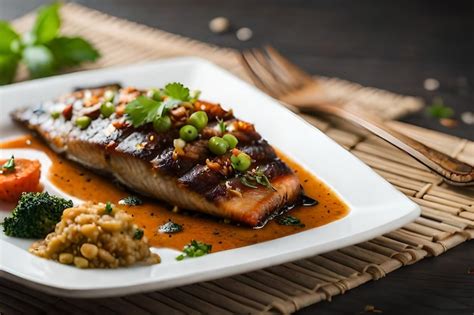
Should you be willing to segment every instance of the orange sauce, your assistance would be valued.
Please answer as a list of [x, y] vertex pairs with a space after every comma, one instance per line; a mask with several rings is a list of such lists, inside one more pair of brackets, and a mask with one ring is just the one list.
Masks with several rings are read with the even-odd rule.
[[[306, 170], [280, 153], [277, 154], [297, 173], [306, 195], [319, 201], [318, 205], [310, 207], [299, 207], [290, 211], [291, 215], [300, 219], [305, 227], [280, 225], [273, 220], [267, 223], [263, 228], [257, 229], [231, 224], [226, 224], [221, 220], [186, 211], [174, 213], [171, 206], [159, 201], [143, 198], [144, 203], [139, 206], [123, 206], [124, 210], [131, 214], [135, 218], [135, 223], [143, 228], [152, 246], [174, 248], [180, 250], [193, 239], [213, 245], [213, 252], [245, 246], [282, 237], [327, 224], [343, 217], [349, 212], [347, 205], [328, 187]], [[52, 161], [52, 166], [49, 171], [48, 177], [54, 185], [66, 193], [79, 199], [97, 202], [110, 202], [114, 203], [134, 193], [113, 183], [109, 178], [98, 175], [69, 160], [55, 153], [40, 140], [32, 136], [25, 136], [0, 144], [0, 149], [17, 148], [24, 148], [35, 149], [46, 153]], [[158, 232], [159, 227], [169, 220], [182, 225], [184, 230], [178, 233], [166, 234]]]

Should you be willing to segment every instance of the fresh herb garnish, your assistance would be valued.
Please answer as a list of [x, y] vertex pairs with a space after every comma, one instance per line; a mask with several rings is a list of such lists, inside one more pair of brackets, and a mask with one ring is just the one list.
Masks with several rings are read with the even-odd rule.
[[433, 104], [426, 108], [426, 113], [432, 117], [440, 119], [445, 118], [449, 118], [453, 116], [454, 114], [454, 110], [450, 107], [446, 106], [442, 98], [436, 97], [438, 98], [433, 99]]
[[277, 218], [277, 223], [281, 225], [304, 227], [305, 227], [305, 224], [302, 224], [300, 220], [300, 219], [290, 215], [284, 215], [286, 216], [281, 216]]
[[225, 122], [224, 123], [224, 119], [218, 118], [217, 119], [218, 123], [220, 132], [223, 134], [226, 132], [227, 128], [227, 126]]
[[77, 65], [85, 61], [94, 61], [101, 56], [98, 51], [87, 41], [80, 37], [68, 37], [59, 35], [61, 20], [59, 12], [60, 3], [54, 3], [39, 9], [34, 26], [30, 31], [20, 35], [14, 30], [8, 22], [4, 21], [0, 21], [0, 85], [11, 83], [15, 76], [19, 63], [22, 62], [26, 65], [32, 78], [42, 77], [51, 75], [64, 67]]
[[107, 214], [111, 214], [113, 210], [112, 206], [110, 201], [108, 201], [107, 203], [106, 201], [105, 211]]
[[273, 186], [268, 178], [264, 173], [263, 170], [262, 170], [257, 167], [256, 169], [247, 172], [240, 177], [240, 180], [242, 183], [244, 185], [251, 188], [258, 188], [257, 184], [258, 184], [272, 190], [276, 191], [276, 190]]
[[191, 91], [189, 95], [190, 99], [189, 101], [193, 103], [194, 102], [198, 100], [201, 93], [201, 91], [199, 90], [194, 90], [192, 91]]
[[173, 108], [184, 102], [189, 101], [189, 89], [185, 87], [180, 83], [170, 83], [165, 86], [163, 93], [166, 98], [163, 102], [146, 96], [140, 96], [126, 105], [125, 112], [127, 114], [127, 118], [135, 128], [151, 122], [161, 117]]
[[248, 176], [246, 175], [245, 175], [241, 177], [240, 180], [242, 183], [244, 185], [251, 188], [258, 188], [258, 186], [256, 186], [256, 184], [251, 183], [254, 182], [255, 182], [252, 178], [251, 180], [253, 181], [251, 182], [248, 178], [247, 180]]
[[190, 93], [189, 88], [185, 87], [183, 84], [176, 82], [172, 83], [170, 83], [165, 86], [164, 90], [164, 94], [169, 97], [178, 100], [184, 101], [188, 101]]
[[159, 228], [159, 232], [164, 233], [174, 233], [181, 232], [183, 228], [182, 225], [175, 223], [170, 220], [166, 223], [160, 226]]
[[136, 196], [127, 196], [119, 201], [118, 203], [121, 205], [135, 206], [143, 204], [143, 201], [139, 198]]
[[141, 240], [142, 239], [144, 235], [144, 231], [141, 229], [136, 229], [134, 233], [134, 239], [139, 240]]
[[128, 116], [128, 120], [132, 123], [134, 127], [138, 127], [147, 123], [151, 123], [155, 118], [160, 117], [163, 110], [163, 103], [144, 96], [140, 96], [131, 102], [127, 104], [125, 112]]
[[7, 172], [14, 171], [15, 167], [15, 162], [13, 154], [10, 159], [2, 165], [1, 170], [1, 172], [2, 174]]
[[199, 257], [208, 254], [212, 249], [212, 245], [206, 244], [202, 242], [194, 240], [192, 240], [189, 244], [185, 245], [183, 249], [183, 254], [180, 255], [176, 257], [176, 260], [180, 261], [186, 258], [190, 258]]

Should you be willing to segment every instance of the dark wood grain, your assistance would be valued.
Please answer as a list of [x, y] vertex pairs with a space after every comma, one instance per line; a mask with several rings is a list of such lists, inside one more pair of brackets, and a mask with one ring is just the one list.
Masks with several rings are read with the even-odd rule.
[[[242, 49], [270, 43], [295, 62], [310, 72], [328, 76], [335, 76], [404, 94], [420, 96], [430, 103], [433, 97], [441, 96], [447, 104], [455, 109], [457, 119], [463, 111], [474, 111], [474, 1], [346, 1], [334, 0], [320, 1], [262, 0], [258, 1], [178, 0], [155, 1], [151, 0], [104, 0], [98, 1], [84, 0], [79, 2], [107, 13], [215, 44]], [[341, 296], [334, 298], [333, 302], [325, 302], [303, 309], [300, 314], [360, 314], [366, 305], [373, 305], [385, 314], [474, 314], [474, 275], [469, 275], [467, 269], [474, 266], [474, 246], [468, 242], [435, 259], [429, 259], [390, 274], [384, 279], [364, 285]], [[236, 28], [246, 26], [254, 30], [254, 37], [248, 42], [239, 42], [232, 32], [224, 35], [215, 35], [208, 30], [207, 21], [216, 16], [227, 16]], [[474, 140], [474, 127], [460, 123], [458, 127], [451, 129], [441, 126], [437, 121], [420, 112], [402, 119], [407, 122]], [[0, 0], [0, 19], [11, 19], [19, 16], [46, 2], [42, 0]], [[435, 78], [441, 82], [440, 89], [435, 92], [426, 91], [422, 86], [425, 78]]]
[[331, 314], [377, 314], [369, 312], [364, 312], [365, 306], [370, 305], [383, 311], [383, 315], [392, 314], [418, 314], [423, 315], [460, 314], [472, 315], [474, 311], [474, 275], [468, 275], [469, 266], [474, 266], [474, 258], [473, 243], [467, 242], [453, 249], [447, 253], [434, 259], [427, 259], [389, 274], [388, 276], [377, 281], [367, 283], [340, 296], [336, 297], [330, 302], [323, 302], [318, 305], [309, 307], [297, 313], [302, 314], [316, 314], [320, 315]]

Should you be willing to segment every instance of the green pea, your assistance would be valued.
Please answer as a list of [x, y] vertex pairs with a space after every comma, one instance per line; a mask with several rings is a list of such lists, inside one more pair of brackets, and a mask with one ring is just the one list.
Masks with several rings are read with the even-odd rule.
[[80, 116], [82, 117], [78, 117], [75, 121], [76, 126], [77, 126], [81, 129], [85, 129], [89, 126], [91, 122], [91, 118], [87, 116]]
[[182, 127], [181, 128], [179, 132], [180, 138], [188, 142], [191, 141], [192, 141], [198, 137], [198, 131], [194, 126], [190, 125], [186, 125]]
[[230, 149], [231, 149], [235, 148], [238, 143], [238, 140], [234, 135], [230, 134], [226, 134], [222, 137], [228, 144]]
[[171, 121], [170, 117], [166, 115], [158, 118], [155, 118], [153, 122], [153, 126], [156, 132], [161, 133], [168, 131], [171, 127], [172, 122]]
[[238, 156], [232, 155], [231, 158], [231, 163], [233, 168], [238, 171], [243, 172], [247, 170], [250, 166], [252, 161], [250, 156], [243, 152], [242, 152], [237, 155]]
[[210, 138], [208, 142], [208, 147], [211, 152], [217, 155], [224, 155], [229, 147], [228, 143], [223, 139], [219, 137], [215, 136], [211, 138]]
[[107, 118], [111, 116], [115, 111], [115, 106], [110, 102], [105, 102], [101, 104], [100, 111], [103, 117]]
[[205, 111], [198, 111], [196, 112], [195, 112], [189, 117], [188, 122], [190, 124], [197, 128], [199, 130], [203, 129], [207, 124], [208, 122], [208, 117]]
[[60, 112], [56, 111], [52, 111], [54, 112], [51, 112], [51, 117], [54, 119], [56, 119], [60, 117]]

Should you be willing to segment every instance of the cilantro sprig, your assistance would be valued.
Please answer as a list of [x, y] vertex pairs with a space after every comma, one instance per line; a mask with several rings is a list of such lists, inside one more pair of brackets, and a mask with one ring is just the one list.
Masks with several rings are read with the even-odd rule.
[[98, 51], [87, 41], [80, 37], [68, 37], [60, 35], [61, 20], [59, 12], [60, 7], [60, 3], [54, 3], [50, 5], [41, 7], [38, 12], [33, 28], [29, 31], [21, 35], [16, 32], [7, 21], [0, 21], [0, 85], [8, 84], [12, 82], [15, 76], [18, 66], [20, 62], [24, 63], [28, 68], [31, 78], [36, 78], [48, 76], [53, 74], [65, 67], [78, 65], [83, 62], [88, 61], [94, 61], [101, 56]]
[[126, 105], [125, 112], [127, 115], [127, 119], [131, 122], [134, 127], [138, 127], [148, 123], [150, 123], [166, 114], [168, 111], [182, 103], [190, 100], [190, 90], [182, 84], [176, 82], [167, 84], [160, 94], [164, 97], [164, 100], [159, 100], [154, 98], [141, 95], [131, 102]]
[[153, 122], [156, 117], [161, 117], [163, 110], [163, 103], [144, 96], [139, 96], [133, 101], [127, 104], [124, 112], [128, 115], [127, 117], [134, 127], [138, 127], [147, 123]]
[[190, 90], [182, 84], [177, 82], [173, 82], [175, 83], [170, 83], [166, 85], [164, 91], [164, 95], [168, 96], [168, 97], [176, 100], [187, 101], [190, 99]]

